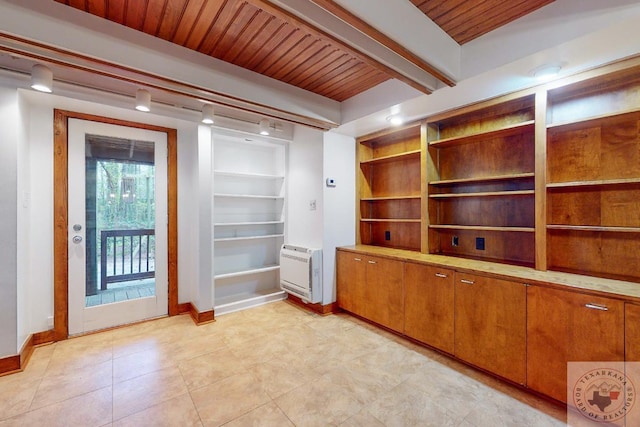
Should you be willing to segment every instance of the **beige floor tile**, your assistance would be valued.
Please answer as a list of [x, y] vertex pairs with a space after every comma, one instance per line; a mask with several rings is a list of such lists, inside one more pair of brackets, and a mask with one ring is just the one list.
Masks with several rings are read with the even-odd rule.
[[240, 362], [235, 354], [225, 347], [217, 351], [180, 362], [179, 366], [186, 384], [189, 390], [194, 390], [211, 384], [234, 375], [246, 372], [246, 367]]
[[79, 369], [73, 371], [44, 377], [40, 383], [31, 405], [31, 410], [39, 408], [90, 392], [108, 387], [112, 385], [112, 361], [107, 361], [92, 366]]
[[199, 416], [191, 399], [190, 395], [187, 393], [153, 406], [147, 409], [114, 422], [113, 427], [173, 427], [177, 426], [184, 427], [195, 427], [202, 426]]
[[340, 423], [340, 427], [386, 427], [383, 423], [372, 415], [365, 409], [359, 413], [351, 417], [341, 424]]
[[192, 391], [191, 395], [204, 426], [219, 426], [233, 420], [270, 401], [260, 381], [252, 374], [248, 372], [229, 377], [208, 386]]
[[186, 393], [187, 389], [181, 374], [177, 367], [173, 367], [140, 376], [129, 380], [114, 384], [113, 399], [113, 416], [114, 421], [144, 410], [150, 407]]
[[41, 379], [33, 379], [25, 378], [21, 372], [20, 373], [0, 378], [0, 420], [4, 420], [26, 412], [28, 411], [41, 381]]
[[[418, 389], [414, 385], [404, 382], [380, 397], [378, 400], [366, 406], [367, 411], [386, 426], [391, 427], [419, 426], [430, 427], [451, 427], [456, 426], [465, 418], [455, 412], [451, 412], [439, 405], [438, 399]], [[457, 391], [451, 389], [451, 394]]]
[[121, 357], [113, 359], [113, 383], [115, 384], [141, 376], [173, 367], [176, 367], [178, 362], [160, 348], [152, 348], [145, 351], [138, 352]]
[[470, 425], [478, 427], [509, 427], [513, 426], [526, 427], [562, 427], [566, 426], [565, 420], [559, 420], [535, 408], [529, 406], [511, 397], [498, 392], [494, 392], [480, 402], [476, 403], [464, 420]]
[[56, 343], [55, 347], [45, 374], [47, 376], [71, 372], [86, 367], [90, 367], [112, 359], [112, 340], [111, 331], [108, 331], [80, 337], [72, 338], [68, 340]]
[[320, 377], [312, 371], [300, 370], [294, 365], [292, 365], [280, 359], [276, 358], [263, 363], [253, 365], [249, 369], [264, 386], [265, 390], [270, 397], [274, 399], [294, 389], [319, 379]]
[[102, 389], [88, 393], [32, 411], [24, 415], [23, 420], [24, 426], [49, 426], [54, 427], [59, 426], [63, 427], [74, 426], [93, 427], [103, 426], [112, 422], [112, 390], [110, 386]]
[[354, 393], [337, 386], [325, 377], [317, 381], [297, 388], [274, 400], [295, 426], [316, 427], [335, 426], [340, 424], [359, 412], [363, 408], [363, 404], [355, 397]]
[[24, 372], [0, 378], [0, 427], [53, 425], [94, 426], [160, 425], [251, 426], [332, 426], [359, 427], [452, 425], [458, 427], [530, 426], [555, 427], [565, 425], [566, 410], [458, 362], [345, 314], [320, 316], [287, 302], [280, 302], [218, 317], [216, 322], [197, 327], [188, 315], [164, 318], [76, 338], [37, 348]]
[[270, 402], [253, 410], [250, 412], [224, 425], [224, 427], [296, 427], [291, 422], [275, 403]]

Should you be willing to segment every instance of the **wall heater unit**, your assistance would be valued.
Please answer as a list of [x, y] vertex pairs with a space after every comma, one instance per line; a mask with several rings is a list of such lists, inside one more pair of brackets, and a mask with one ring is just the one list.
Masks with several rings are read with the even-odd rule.
[[284, 244], [281, 248], [280, 255], [280, 288], [285, 291], [300, 298], [304, 301], [310, 303], [317, 303], [322, 301], [322, 249], [313, 249]]

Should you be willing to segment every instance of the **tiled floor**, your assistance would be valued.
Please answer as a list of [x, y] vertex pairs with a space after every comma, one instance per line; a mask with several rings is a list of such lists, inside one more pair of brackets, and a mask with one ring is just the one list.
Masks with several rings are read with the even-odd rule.
[[438, 354], [415, 345], [346, 315], [316, 316], [284, 301], [219, 317], [216, 322], [197, 327], [187, 315], [162, 319], [69, 340], [37, 349], [24, 372], [0, 378], [0, 426], [323, 426], [375, 427], [380, 426], [565, 426], [565, 411]]

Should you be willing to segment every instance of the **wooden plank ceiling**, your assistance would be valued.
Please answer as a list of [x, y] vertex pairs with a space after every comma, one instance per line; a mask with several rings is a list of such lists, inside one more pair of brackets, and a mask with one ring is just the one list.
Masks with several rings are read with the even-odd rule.
[[[397, 78], [424, 92], [429, 93], [427, 89], [377, 61], [316, 28], [266, 0], [55, 0], [55, 1], [134, 29], [338, 101], [343, 101], [392, 78]], [[411, 0], [416, 6], [460, 44], [464, 43], [552, 2], [554, 0]], [[330, 1], [328, 11], [335, 14], [341, 7]], [[388, 47], [398, 51], [397, 44]], [[406, 52], [399, 54], [408, 58]]]
[[464, 44], [487, 33], [553, 2], [553, 0], [423, 0], [410, 0], [417, 7], [460, 45]]

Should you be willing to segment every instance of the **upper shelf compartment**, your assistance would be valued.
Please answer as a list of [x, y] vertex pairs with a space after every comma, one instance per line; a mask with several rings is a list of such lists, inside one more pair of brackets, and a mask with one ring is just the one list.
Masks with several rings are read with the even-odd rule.
[[428, 145], [432, 146], [441, 147], [452, 146], [460, 144], [466, 144], [498, 138], [503, 138], [515, 135], [519, 135], [525, 132], [533, 132], [534, 128], [534, 120], [528, 120], [523, 122], [501, 126], [496, 128], [469, 134], [456, 136], [430, 141]]

